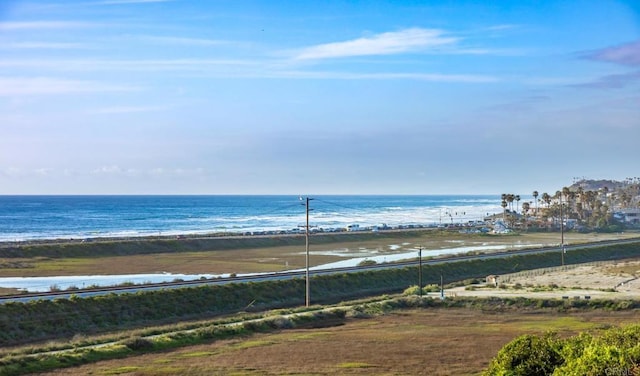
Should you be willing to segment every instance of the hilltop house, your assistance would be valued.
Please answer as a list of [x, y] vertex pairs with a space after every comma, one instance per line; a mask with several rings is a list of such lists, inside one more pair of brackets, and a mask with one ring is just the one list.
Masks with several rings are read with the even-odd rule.
[[622, 209], [614, 213], [614, 218], [620, 221], [626, 223], [624, 224], [640, 225], [640, 209], [634, 208], [630, 208], [626, 209]]

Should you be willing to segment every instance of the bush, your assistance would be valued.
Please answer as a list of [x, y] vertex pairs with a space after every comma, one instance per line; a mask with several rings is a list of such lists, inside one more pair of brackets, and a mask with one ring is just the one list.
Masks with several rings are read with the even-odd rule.
[[541, 337], [530, 335], [521, 336], [504, 346], [490, 364], [484, 375], [562, 375], [574, 376], [593, 375], [635, 375], [640, 371], [640, 325], [634, 325], [624, 328], [607, 329], [600, 337], [594, 337], [585, 333], [565, 339], [558, 339], [554, 334], [547, 334]]
[[140, 337], [133, 337], [123, 341], [122, 344], [128, 348], [134, 351], [142, 351], [152, 349], [154, 345], [153, 344], [150, 340]]
[[543, 337], [539, 337], [532, 335], [523, 335], [517, 338], [505, 346], [492, 361], [485, 375], [499, 375], [532, 376], [551, 375], [557, 366], [561, 365], [563, 361], [558, 349], [556, 337], [552, 334], [548, 334]]
[[374, 260], [368, 259], [366, 259], [359, 262], [357, 266], [363, 267], [364, 266], [372, 266], [377, 265], [377, 262]]

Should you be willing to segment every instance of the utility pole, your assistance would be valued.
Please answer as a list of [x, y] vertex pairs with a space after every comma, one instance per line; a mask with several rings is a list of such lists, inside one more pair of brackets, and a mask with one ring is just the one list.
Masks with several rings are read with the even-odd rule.
[[[306, 264], [306, 275], [305, 273], [306, 281], [306, 294], [305, 303], [306, 307], [310, 307], [310, 284], [309, 261], [309, 213], [311, 209], [309, 207], [309, 203], [312, 198], [306, 197], [305, 202], [306, 214], [305, 237]], [[302, 200], [302, 197], [299, 198]]]
[[564, 234], [564, 221], [563, 206], [562, 197], [560, 197], [560, 210], [561, 238], [561, 264], [564, 268], [565, 262], [565, 255]]
[[421, 298], [423, 294], [422, 291], [422, 246], [420, 246], [419, 249], [419, 287], [418, 285], [419, 291], [419, 295]]

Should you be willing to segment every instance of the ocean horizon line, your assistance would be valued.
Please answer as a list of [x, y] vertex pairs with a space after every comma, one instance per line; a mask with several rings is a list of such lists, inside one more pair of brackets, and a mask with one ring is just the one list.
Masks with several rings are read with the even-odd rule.
[[111, 193], [105, 194], [100, 193], [82, 194], [51, 194], [46, 193], [42, 194], [0, 194], [0, 197], [270, 197], [285, 197], [289, 196], [294, 197], [307, 197], [320, 196], [329, 197], [333, 196], [346, 197], [426, 197], [449, 196], [464, 196], [487, 197], [494, 197], [502, 195], [497, 193], [444, 193], [414, 194], [392, 193], [329, 193], [309, 194], [265, 193], [243, 194], [230, 194], [222, 193], [202, 194], [196, 193], [192, 194], [188, 193], [172, 194], [174, 193], [126, 194]]

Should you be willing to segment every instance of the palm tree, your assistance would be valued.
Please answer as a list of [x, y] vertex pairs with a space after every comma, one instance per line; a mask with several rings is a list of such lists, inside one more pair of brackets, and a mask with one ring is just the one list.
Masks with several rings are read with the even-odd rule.
[[569, 205], [568, 209], [572, 211], [573, 212], [575, 212], [575, 205], [577, 194], [576, 192], [570, 190], [568, 198], [569, 200]]
[[579, 200], [579, 204], [580, 205], [576, 204], [576, 210], [578, 213], [581, 219], [582, 219], [584, 215], [583, 211], [585, 210], [585, 204], [584, 206], [585, 198], [585, 192], [582, 186], [579, 186], [577, 190], [577, 199]]
[[503, 209], [503, 222], [506, 223], [506, 212], [507, 202], [504, 198], [501, 202], [501, 206]]
[[620, 200], [624, 208], [628, 208], [630, 205], [631, 198], [625, 190], [620, 196]]
[[534, 190], [532, 194], [535, 200], [536, 211], [536, 215], [538, 215], [538, 200], [539, 192], [536, 190]]
[[516, 213], [518, 212], [519, 202], [521, 198], [520, 195], [515, 195], [514, 200], [515, 198], [516, 204]]
[[527, 214], [530, 209], [530, 205], [529, 202], [524, 202], [522, 208], [522, 210], [524, 215], [524, 219], [525, 231], [527, 228], [527, 224], [528, 226], [527, 219]]
[[515, 198], [515, 195], [513, 194], [507, 194], [507, 202], [509, 203], [509, 207], [511, 211], [513, 211], [512, 206], [512, 204]]

